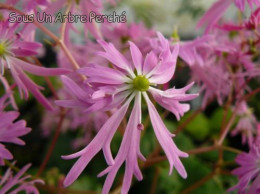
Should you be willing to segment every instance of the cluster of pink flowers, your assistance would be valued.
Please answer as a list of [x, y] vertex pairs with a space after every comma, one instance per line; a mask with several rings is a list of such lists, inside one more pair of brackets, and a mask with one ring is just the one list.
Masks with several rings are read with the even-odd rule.
[[[83, 24], [84, 34], [84, 43], [78, 44], [74, 43], [71, 37], [71, 32], [80, 33], [73, 23], [61, 24], [59, 36], [38, 23], [9, 23], [8, 16], [10, 11], [17, 11], [16, 7], [22, 7], [24, 14], [35, 13], [39, 11], [54, 15], [64, 9], [71, 13], [88, 15], [92, 11], [98, 14], [102, 13], [104, 3], [100, 0], [58, 0], [54, 2], [47, 0], [6, 0], [5, 4], [1, 3], [0, 8], [4, 8], [3, 17], [0, 21], [0, 63], [1, 73], [0, 80], [6, 92], [0, 97], [0, 166], [7, 166], [5, 162], [14, 158], [11, 152], [4, 146], [5, 142], [20, 145], [26, 144], [19, 138], [31, 132], [24, 120], [17, 120], [20, 112], [13, 95], [18, 90], [21, 98], [27, 100], [30, 94], [46, 109], [43, 117], [41, 126], [45, 136], [49, 136], [52, 130], [58, 124], [61, 113], [66, 115], [60, 128], [62, 132], [81, 130], [81, 137], [73, 141], [74, 148], [85, 147], [74, 154], [62, 156], [65, 160], [78, 158], [64, 180], [64, 187], [71, 185], [81, 174], [86, 167], [97, 154], [102, 151], [107, 165], [106, 169], [99, 173], [98, 178], [107, 174], [102, 193], [109, 193], [119, 170], [124, 163], [125, 170], [121, 189], [121, 193], [128, 193], [134, 175], [138, 181], [143, 179], [138, 160], [147, 161], [140, 146], [142, 140], [140, 135], [145, 133], [143, 113], [147, 112], [155, 135], [169, 162], [169, 175], [175, 169], [182, 178], [186, 178], [187, 174], [180, 158], [187, 158], [188, 154], [180, 150], [173, 140], [175, 135], [168, 130], [155, 105], [156, 103], [173, 114], [178, 122], [190, 108], [189, 102], [200, 95], [202, 99], [201, 106], [202, 110], [206, 109], [209, 104], [214, 101], [220, 106], [230, 106], [234, 116], [238, 118], [238, 122], [233, 121], [226, 133], [232, 136], [241, 135], [243, 144], [247, 144], [249, 148], [249, 153], [240, 153], [235, 160], [240, 167], [231, 172], [239, 178], [238, 184], [230, 189], [243, 193], [260, 193], [260, 150], [259, 141], [260, 137], [259, 122], [246, 98], [254, 89], [250, 87], [249, 82], [255, 79], [259, 84], [260, 72], [259, 58], [260, 40], [260, 0], [217, 0], [198, 22], [198, 28], [205, 27], [204, 35], [189, 41], [183, 41], [172, 38], [167, 39], [159, 32], [146, 28], [144, 24], [129, 23], [112, 24], [107, 22], [98, 25], [94, 22]], [[14, 177], [11, 170], [13, 164], [0, 179], [0, 193], [17, 193], [23, 191], [27, 193], [38, 193], [34, 183], [43, 183], [43, 180], [31, 180], [29, 175], [22, 177], [31, 165], [25, 165]], [[47, 68], [38, 63], [37, 56], [44, 45], [34, 40], [37, 27], [56, 41], [57, 49], [57, 68]], [[58, 89], [51, 89], [55, 92], [52, 98], [47, 98], [43, 93], [44, 88], [38, 85], [27, 73], [41, 77], [58, 76], [63, 86]], [[181, 88], [170, 87], [180, 60], [189, 70], [189, 82]], [[223, 15], [230, 6], [237, 6], [239, 14], [249, 8], [251, 15], [236, 22], [227, 22], [223, 19]], [[113, 154], [111, 150], [111, 142], [120, 125], [125, 118], [126, 122], [121, 143], [117, 154]], [[188, 92], [195, 84], [200, 90], [196, 93]], [[111, 0], [106, 2], [115, 7], [116, 2]], [[5, 110], [7, 106], [12, 107], [14, 111]]]

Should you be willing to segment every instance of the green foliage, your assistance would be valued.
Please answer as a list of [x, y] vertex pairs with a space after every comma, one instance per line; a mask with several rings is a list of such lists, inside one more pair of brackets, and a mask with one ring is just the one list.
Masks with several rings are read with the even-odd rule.
[[[200, 113], [190, 122], [188, 124], [185, 128], [186, 131], [194, 138], [199, 141], [201, 141], [207, 137], [209, 135], [210, 131], [210, 123], [207, 117], [202, 113]], [[182, 118], [181, 123], [187, 119], [193, 113], [191, 112], [187, 114]]]

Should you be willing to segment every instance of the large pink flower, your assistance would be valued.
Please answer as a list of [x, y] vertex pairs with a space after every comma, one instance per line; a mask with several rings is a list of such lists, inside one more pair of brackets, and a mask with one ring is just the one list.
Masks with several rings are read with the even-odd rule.
[[[105, 67], [95, 64], [83, 68], [78, 71], [88, 77], [87, 81], [96, 85], [98, 89], [92, 94], [91, 98], [74, 82], [67, 77], [63, 77], [64, 83], [72, 89], [78, 100], [57, 101], [58, 104], [67, 107], [88, 105], [89, 102], [93, 101], [91, 106], [86, 109], [86, 112], [90, 111], [101, 110], [106, 111], [114, 108], [118, 108], [106, 122], [99, 131], [96, 136], [87, 147], [77, 153], [67, 156], [63, 156], [64, 159], [70, 159], [80, 157], [68, 174], [64, 182], [65, 187], [72, 184], [78, 177], [94, 156], [102, 149], [109, 168], [99, 174], [99, 176], [108, 175], [103, 188], [103, 193], [108, 193], [119, 169], [125, 162], [125, 173], [122, 186], [122, 193], [128, 193], [133, 175], [139, 180], [143, 179], [138, 164], [138, 158], [145, 160], [140, 150], [140, 137], [143, 127], [142, 123], [141, 98], [143, 96], [148, 107], [150, 117], [154, 131], [159, 142], [165, 152], [170, 164], [170, 175], [174, 167], [184, 179], [188, 176], [179, 158], [188, 156], [189, 155], [179, 150], [172, 139], [173, 135], [167, 129], [160, 117], [148, 94], [148, 91], [160, 105], [169, 110], [179, 119], [186, 112], [190, 109], [189, 105], [180, 102], [192, 100], [198, 96], [198, 94], [186, 94], [187, 90], [191, 88], [192, 84], [179, 90], [174, 88], [164, 91], [154, 88], [158, 85], [167, 83], [172, 77], [175, 71], [176, 63], [179, 50], [179, 46], [177, 43], [172, 51], [168, 41], [159, 32], [158, 34], [161, 50], [159, 54], [152, 51], [144, 58], [139, 49], [134, 43], [129, 42], [132, 59], [131, 63], [115, 48], [113, 44], [103, 41], [99, 41], [100, 45], [104, 48], [105, 52], [97, 53], [111, 62], [114, 68]], [[124, 117], [133, 98], [134, 104], [123, 138], [118, 154], [113, 158], [110, 148], [111, 141], [116, 131]]]

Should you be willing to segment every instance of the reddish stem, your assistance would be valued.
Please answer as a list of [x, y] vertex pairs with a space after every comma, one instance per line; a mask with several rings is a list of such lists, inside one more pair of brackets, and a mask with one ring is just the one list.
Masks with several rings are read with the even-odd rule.
[[53, 138], [51, 142], [51, 144], [43, 161], [36, 175], [39, 176], [41, 175], [45, 168], [52, 154], [59, 137], [61, 130], [62, 124], [64, 120], [66, 113], [64, 109], [63, 110], [62, 108], [63, 112], [62, 111], [60, 117], [56, 131]]

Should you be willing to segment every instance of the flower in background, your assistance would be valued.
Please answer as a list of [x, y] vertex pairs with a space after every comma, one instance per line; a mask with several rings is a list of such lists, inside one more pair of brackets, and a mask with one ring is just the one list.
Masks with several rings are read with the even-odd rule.
[[4, 109], [7, 105], [6, 104], [6, 99], [7, 99], [9, 95], [7, 94], [0, 98], [0, 165], [4, 165], [4, 159], [10, 160], [14, 158], [13, 157], [12, 154], [8, 151], [2, 143], [11, 143], [19, 145], [25, 145], [24, 141], [19, 138], [20, 137], [25, 135], [29, 133], [31, 129], [26, 127], [26, 121], [22, 120], [19, 120], [14, 122], [18, 117], [19, 116], [19, 112], [15, 111], [4, 111]]
[[223, 66], [223, 61], [219, 59], [217, 55], [216, 57], [217, 52], [222, 51], [220, 52], [232, 50], [228, 47], [223, 48], [222, 43], [218, 43], [216, 46], [215, 37], [213, 36], [206, 35], [193, 41], [189, 41], [181, 43], [180, 50], [180, 57], [189, 65], [191, 72], [191, 80], [194, 80], [200, 87], [200, 93], [204, 93], [202, 104], [202, 108], [205, 108], [207, 104], [212, 98], [216, 98], [219, 104], [222, 105], [224, 100], [230, 94], [232, 84], [230, 78], [230, 73], [226, 70], [226, 66]]
[[0, 76], [0, 80], [2, 83], [5, 89], [5, 94], [9, 94], [8, 97], [10, 101], [11, 106], [12, 104], [13, 109], [18, 110], [18, 108], [15, 101], [13, 94], [12, 89], [9, 85], [6, 79], [7, 78], [4, 78], [1, 74]]
[[[4, 175], [1, 177], [0, 182], [0, 193], [3, 194], [9, 193], [10, 194], [15, 194], [23, 192], [27, 194], [38, 194], [39, 192], [35, 186], [36, 183], [40, 184], [44, 184], [45, 183], [41, 180], [40, 179], [36, 179], [29, 181], [27, 180], [32, 176], [28, 175], [23, 176], [30, 167], [31, 165], [29, 164], [25, 166], [15, 175], [13, 175], [11, 168], [8, 168]], [[15, 163], [11, 164], [14, 165]]]
[[240, 133], [242, 134], [242, 142], [244, 145], [247, 141], [250, 147], [252, 145], [254, 140], [253, 139], [255, 134], [257, 134], [257, 130], [256, 132], [257, 126], [257, 121], [254, 115], [247, 105], [246, 102], [242, 102], [239, 106], [238, 110], [238, 114], [240, 117], [238, 124], [236, 126], [232, 132], [231, 135], [235, 136], [236, 135]]
[[[93, 137], [98, 131], [102, 126], [108, 118], [107, 114], [103, 112], [95, 112], [86, 114], [82, 114], [82, 109], [68, 109], [63, 123], [62, 124], [61, 131], [64, 133], [70, 131], [77, 132], [77, 137], [72, 142], [73, 148], [78, 149], [83, 146], [90, 142]], [[53, 111], [45, 110], [42, 120], [41, 126], [43, 131], [43, 136], [49, 137], [51, 134], [56, 128], [60, 118], [60, 110], [57, 106]], [[62, 99], [67, 99], [72, 98], [70, 93], [68, 89], [63, 88], [57, 92], [58, 96]], [[53, 102], [53, 99], [50, 101]]]
[[[183, 178], [188, 177], [179, 157], [187, 157], [189, 155], [179, 150], [172, 139], [174, 135], [169, 132], [163, 122], [150, 99], [147, 92], [149, 92], [158, 103], [164, 108], [169, 110], [179, 119], [186, 112], [190, 109], [189, 105], [181, 102], [185, 101], [189, 101], [197, 97], [199, 94], [185, 94], [192, 87], [193, 83], [181, 89], [174, 88], [163, 91], [155, 88], [156, 85], [167, 83], [172, 77], [174, 73], [180, 45], [176, 44], [173, 50], [171, 50], [169, 43], [159, 32], [158, 36], [161, 46], [161, 51], [158, 56], [152, 51], [147, 54], [145, 59], [137, 46], [133, 43], [129, 41], [132, 60], [132, 64], [116, 49], [112, 43], [108, 43], [102, 40], [99, 41], [100, 45], [104, 48], [105, 52], [98, 52], [99, 55], [104, 57], [112, 63], [114, 68], [106, 67], [95, 64], [80, 69], [78, 72], [87, 76], [87, 81], [92, 84], [97, 85], [97, 90], [92, 93], [91, 97], [80, 87], [73, 81], [67, 77], [62, 78], [64, 83], [74, 94], [78, 100], [67, 100], [57, 101], [57, 104], [66, 107], [74, 107], [87, 105], [86, 98], [92, 105], [85, 110], [86, 112], [96, 110], [109, 111], [112, 109], [118, 108], [106, 122], [99, 131], [94, 139], [82, 150], [74, 154], [67, 156], [63, 156], [64, 159], [71, 159], [80, 157], [70, 171], [64, 181], [66, 187], [74, 182], [94, 156], [102, 149], [106, 160], [109, 167], [100, 173], [99, 177], [108, 174], [103, 188], [103, 193], [108, 193], [112, 185], [118, 170], [125, 161], [125, 173], [122, 186], [122, 193], [128, 192], [133, 175], [139, 180], [142, 180], [142, 175], [138, 163], [138, 158], [145, 160], [140, 150], [140, 137], [143, 127], [142, 123], [141, 96], [145, 99], [154, 131], [158, 140], [165, 152], [170, 164], [170, 175], [174, 166]], [[118, 153], [114, 159], [111, 152], [110, 147], [111, 142], [114, 135], [125, 115], [133, 98], [134, 104]]]
[[[128, 47], [128, 41], [131, 41], [135, 43], [138, 47], [142, 53], [144, 53], [150, 50], [149, 41], [152, 37], [156, 38], [156, 33], [154, 30], [146, 28], [146, 26], [142, 23], [130, 23], [132, 24], [124, 23], [117, 23], [113, 24], [109, 23], [103, 23], [101, 27], [101, 31], [105, 39], [114, 44], [116, 48], [122, 51], [126, 50]], [[131, 57], [131, 55], [129, 55], [129, 60]]]
[[[54, 16], [59, 11], [70, 3], [70, 7], [69, 12], [74, 15], [79, 14], [88, 16], [92, 12], [98, 15], [100, 15], [103, 8], [103, 2], [100, 0], [75, 0], [71, 1], [65, 0], [58, 0], [54, 2], [53, 2], [51, 6], [43, 10], [45, 12]], [[88, 32], [89, 32], [97, 39], [102, 38], [102, 35], [99, 27], [95, 21], [93, 20], [94, 21], [90, 22], [89, 21], [84, 23], [84, 32], [86, 36], [87, 38], [88, 36]], [[65, 36], [66, 38], [64, 39], [68, 40], [69, 30], [73, 30], [77, 31], [71, 23], [67, 23], [65, 32], [66, 32]], [[117, 4], [116, 3], [116, 1], [112, 0], [106, 0], [113, 5]]]
[[27, 12], [30, 12], [32, 10], [37, 11], [37, 8], [44, 8], [49, 5], [49, 0], [24, 0], [21, 2], [22, 1], [16, 0], [6, 0], [6, 4], [13, 5], [15, 5], [19, 3], [19, 2], [23, 3], [22, 4], [23, 9]]
[[24, 57], [32, 56], [37, 54], [37, 49], [41, 47], [41, 44], [36, 42], [31, 42], [23, 41], [21, 35], [15, 34], [18, 27], [17, 23], [11, 26], [8, 22], [0, 21], [0, 62], [1, 72], [3, 76], [5, 68], [9, 69], [12, 75], [14, 80], [18, 87], [19, 91], [21, 97], [25, 96], [26, 100], [29, 96], [29, 90], [40, 103], [48, 109], [52, 109], [51, 105], [41, 93], [42, 87], [35, 84], [24, 72], [24, 71], [40, 76], [52, 76], [64, 74], [71, 72], [69, 69], [59, 68], [48, 68], [40, 67], [36, 65], [26, 62], [19, 58]]
[[220, 19], [224, 14], [231, 4], [234, 3], [240, 11], [244, 11], [246, 2], [247, 1], [247, 2], [251, 9], [253, 9], [253, 6], [256, 5], [257, 7], [260, 6], [260, 0], [220, 0], [219, 0], [215, 2], [211, 7], [203, 16], [199, 21], [197, 25], [197, 27], [201, 27], [205, 25], [206, 26], [205, 33], [206, 34], [216, 27], [216, 25]]
[[249, 152], [247, 153], [243, 152], [237, 156], [235, 161], [241, 166], [232, 171], [233, 174], [237, 176], [239, 180], [238, 184], [233, 187], [229, 189], [229, 191], [238, 190], [238, 193], [259, 194], [260, 192], [260, 184], [259, 186], [260, 180], [260, 142], [256, 141], [251, 147]]

